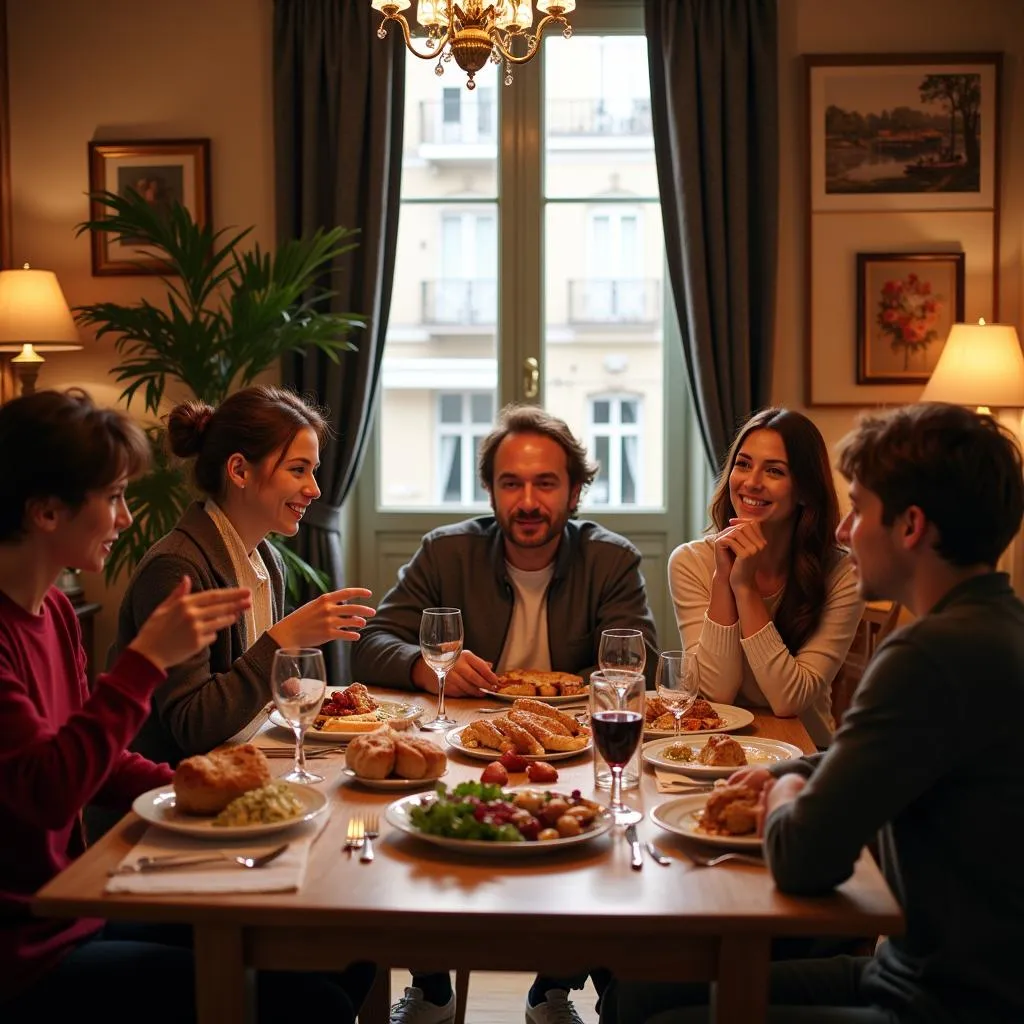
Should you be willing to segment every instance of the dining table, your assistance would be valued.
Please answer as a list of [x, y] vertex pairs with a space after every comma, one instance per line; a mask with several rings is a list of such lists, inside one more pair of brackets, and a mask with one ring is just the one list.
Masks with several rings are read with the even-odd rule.
[[[666, 867], [645, 858], [643, 870], [634, 870], [621, 826], [570, 847], [482, 855], [434, 845], [390, 826], [384, 817], [389, 803], [408, 794], [372, 791], [346, 775], [343, 746], [335, 750], [310, 762], [326, 779], [317, 786], [327, 797], [331, 816], [312, 847], [304, 880], [298, 891], [262, 893], [111, 894], [105, 890], [109, 874], [139, 840], [148, 825], [131, 812], [35, 895], [34, 910], [38, 915], [189, 924], [193, 928], [198, 1024], [243, 1024], [252, 1019], [252, 969], [331, 970], [358, 959], [378, 964], [377, 982], [359, 1013], [362, 1024], [384, 1024], [388, 1017], [389, 969], [524, 971], [560, 976], [603, 967], [628, 980], [718, 981], [714, 1022], [759, 1022], [766, 1018], [772, 939], [785, 936], [870, 937], [900, 933], [903, 913], [868, 851], [863, 851], [850, 878], [832, 893], [813, 899], [780, 893], [763, 864], [730, 862], [700, 868], [690, 856], [698, 846], [659, 827], [650, 818], [651, 809], [674, 796], [659, 791], [653, 770], [645, 764], [638, 788], [625, 791], [626, 802], [645, 814], [638, 827], [640, 840], [654, 840], [671, 861]], [[608, 803], [608, 793], [594, 789], [593, 753], [587, 751], [554, 763], [560, 778], [550, 787]], [[735, 734], [780, 739], [810, 753], [814, 748], [800, 721], [753, 709], [753, 721]], [[378, 815], [382, 827], [372, 864], [343, 852], [350, 818]], [[486, 762], [449, 748], [446, 785], [479, 778]], [[447, 699], [448, 714], [462, 725], [498, 703], [493, 699]], [[437, 701], [429, 694], [372, 689], [376, 697], [418, 705], [429, 718]], [[294, 739], [268, 721], [254, 742], [286, 748]], [[289, 770], [290, 760], [279, 757], [270, 761], [277, 775]], [[509, 785], [527, 781], [513, 774]]]

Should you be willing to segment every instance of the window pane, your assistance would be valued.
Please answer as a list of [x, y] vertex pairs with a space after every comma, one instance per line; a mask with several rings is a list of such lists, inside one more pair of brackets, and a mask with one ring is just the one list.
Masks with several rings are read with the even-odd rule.
[[623, 424], [635, 424], [638, 422], [637, 417], [637, 402], [628, 400], [622, 400], [620, 404], [620, 419]]
[[489, 428], [492, 423], [494, 415], [493, 410], [494, 403], [492, 394], [475, 394], [470, 397], [471, 405], [471, 422], [478, 424], [485, 424]]
[[607, 401], [598, 400], [593, 402], [592, 409], [592, 419], [595, 424], [606, 424], [610, 422], [610, 403]]
[[622, 466], [621, 471], [621, 489], [620, 502], [624, 505], [636, 504], [637, 500], [635, 473], [638, 440], [636, 436], [626, 436], [621, 439]]
[[442, 464], [445, 472], [442, 500], [446, 502], [462, 502], [462, 488], [461, 437], [446, 437], [442, 441], [442, 451], [446, 457]]
[[451, 423], [456, 424], [461, 422], [462, 418], [462, 396], [447, 394], [441, 396], [440, 402], [441, 418], [441, 423]]

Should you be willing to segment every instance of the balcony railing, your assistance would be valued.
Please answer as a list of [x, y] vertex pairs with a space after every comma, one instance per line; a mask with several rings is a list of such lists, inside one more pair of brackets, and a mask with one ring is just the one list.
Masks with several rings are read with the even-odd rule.
[[446, 107], [442, 101], [421, 101], [419, 105], [420, 139], [422, 144], [476, 145], [483, 144], [495, 145], [497, 141], [497, 105], [494, 98], [480, 96], [473, 102], [460, 102], [460, 106], [455, 109]]
[[660, 281], [653, 279], [588, 279], [568, 281], [569, 312], [568, 319], [570, 324], [633, 324], [644, 325], [656, 323], [660, 316]]
[[628, 106], [617, 103], [611, 104], [602, 100], [552, 100], [546, 104], [545, 113], [547, 133], [553, 136], [585, 136], [598, 135], [623, 136], [649, 136], [652, 132], [652, 121], [649, 100], [635, 100]]
[[494, 326], [497, 322], [497, 280], [493, 278], [478, 279], [470, 278], [446, 278], [421, 282], [421, 322], [425, 324], [436, 324], [456, 326]]

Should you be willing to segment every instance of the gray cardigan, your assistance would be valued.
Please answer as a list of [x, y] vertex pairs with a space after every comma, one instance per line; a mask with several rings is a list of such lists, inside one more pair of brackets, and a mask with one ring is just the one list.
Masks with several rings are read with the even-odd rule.
[[[494, 516], [486, 516], [439, 528], [427, 534], [410, 562], [400, 570], [397, 584], [386, 594], [352, 650], [353, 676], [371, 685], [412, 688], [410, 671], [419, 654], [418, 631], [423, 608], [445, 606], [462, 608], [466, 649], [496, 665], [506, 640], [514, 605], [514, 591], [506, 573], [503, 536]], [[645, 672], [650, 687], [653, 683], [658, 657], [657, 635], [640, 568], [641, 554], [628, 540], [590, 521], [568, 521], [556, 555], [554, 573], [547, 592], [548, 631], [552, 669], [588, 675], [596, 663], [601, 630], [608, 628], [638, 628], [644, 633], [647, 649]]]
[[[169, 671], [166, 681], [157, 688], [151, 700], [151, 712], [131, 748], [158, 762], [167, 761], [174, 765], [184, 757], [207, 752], [244, 727], [271, 699], [269, 680], [276, 643], [266, 633], [244, 652], [244, 622], [241, 617], [232, 627], [220, 631], [212, 645]], [[238, 585], [225, 544], [217, 528], [200, 503], [191, 504], [172, 531], [156, 543], [138, 565], [128, 585], [119, 612], [117, 638], [108, 658], [108, 665], [133, 638], [150, 614], [169, 595], [185, 573], [193, 579], [193, 591]], [[265, 541], [257, 547], [270, 575], [273, 622], [277, 622], [284, 613], [284, 574], [279, 554]]]

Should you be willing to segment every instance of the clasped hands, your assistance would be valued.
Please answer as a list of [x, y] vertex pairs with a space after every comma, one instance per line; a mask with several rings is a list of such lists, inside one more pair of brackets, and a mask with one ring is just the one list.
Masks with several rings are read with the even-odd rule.
[[755, 587], [755, 575], [758, 564], [758, 556], [768, 545], [760, 522], [747, 519], [731, 518], [728, 526], [717, 534], [714, 541], [715, 563], [716, 572], [729, 580], [730, 586], [734, 593], [738, 590]]

